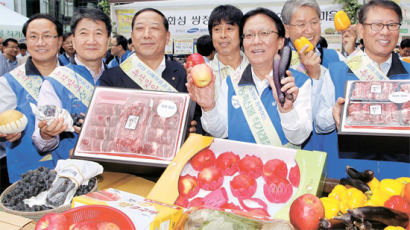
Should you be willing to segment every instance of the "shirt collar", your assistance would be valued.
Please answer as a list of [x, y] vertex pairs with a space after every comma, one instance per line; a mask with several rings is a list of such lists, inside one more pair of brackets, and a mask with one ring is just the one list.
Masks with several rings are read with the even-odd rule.
[[155, 71], [157, 74], [157, 75], [162, 76], [163, 71], [166, 69], [165, 56], [163, 56], [163, 58], [160, 64]]
[[[33, 62], [31, 57], [30, 55], [27, 59], [25, 66], [26, 74], [28, 76], [33, 75], [42, 76], [41, 74]], [[56, 67], [61, 66], [57, 58], [56, 63]]]
[[77, 55], [75, 55], [75, 61], [76, 65], [84, 66], [89, 72], [92, 76], [94, 80], [95, 83], [100, 77], [105, 69], [105, 67], [102, 61], [101, 60], [101, 65], [100, 72], [96, 74], [95, 72], [94, 74], [94, 71], [90, 69], [79, 60]]
[[[220, 68], [221, 70], [225, 68], [232, 68], [233, 70], [233, 67], [226, 65], [219, 61], [218, 57], [218, 53], [216, 53], [213, 60], [209, 62], [209, 64], [212, 69], [216, 69]], [[248, 64], [249, 63], [247, 58], [242, 51], [240, 51], [241, 61], [241, 62], [237, 69], [245, 69]]]

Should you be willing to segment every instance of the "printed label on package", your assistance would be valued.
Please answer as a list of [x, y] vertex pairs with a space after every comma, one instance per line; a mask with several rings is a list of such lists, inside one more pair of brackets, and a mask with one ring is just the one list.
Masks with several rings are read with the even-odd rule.
[[382, 113], [381, 105], [370, 105], [369, 108], [370, 111], [369, 111], [371, 115], [381, 115]]
[[165, 100], [160, 103], [159, 104], [157, 108], [157, 112], [161, 117], [166, 118], [173, 116], [177, 111], [177, 107], [175, 103], [173, 101]]
[[128, 118], [124, 128], [126, 129], [135, 130], [137, 126], [139, 120], [139, 116], [131, 115], [129, 116], [128, 117]]
[[379, 84], [375, 84], [377, 85], [371, 85], [371, 91], [370, 89], [371, 93], [381, 93], [382, 91], [382, 86]]

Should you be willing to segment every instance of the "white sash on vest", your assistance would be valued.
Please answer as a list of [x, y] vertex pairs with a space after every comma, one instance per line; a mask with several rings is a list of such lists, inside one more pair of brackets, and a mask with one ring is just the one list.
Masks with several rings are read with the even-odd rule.
[[165, 80], [149, 67], [138, 58], [135, 53], [130, 56], [123, 62], [120, 64], [120, 68], [137, 84], [143, 89], [148, 90], [152, 90], [168, 92], [177, 92], [177, 90]]
[[254, 86], [252, 85], [238, 86], [239, 81], [241, 78], [241, 71], [237, 71], [231, 77], [231, 81], [240, 104], [243, 112], [248, 123], [252, 133], [255, 139], [256, 143], [261, 144], [277, 146], [283, 146], [280, 139], [267, 112], [266, 111], [262, 102]]
[[371, 81], [386, 80], [390, 80], [386, 76], [370, 59], [361, 49], [356, 49], [353, 53], [348, 56], [345, 61], [346, 65], [350, 68], [355, 75], [357, 77], [362, 81]]
[[66, 88], [78, 99], [87, 107], [88, 107], [91, 100], [94, 89], [95, 86], [88, 81], [83, 77], [70, 68], [63, 66], [59, 66], [48, 76], [53, 78]]
[[36, 102], [38, 99], [39, 91], [43, 81], [42, 77], [37, 75], [33, 75], [27, 76], [26, 73], [25, 69], [25, 65], [20, 65], [12, 71], [10, 72], [9, 73], [32, 97]]

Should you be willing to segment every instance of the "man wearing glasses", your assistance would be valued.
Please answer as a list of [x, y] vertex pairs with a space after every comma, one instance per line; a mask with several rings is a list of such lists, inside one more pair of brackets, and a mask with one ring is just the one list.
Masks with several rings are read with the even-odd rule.
[[128, 48], [127, 40], [124, 36], [120, 35], [116, 35], [112, 38], [111, 43], [111, 53], [114, 57], [114, 59], [109, 62], [108, 67], [108, 68], [112, 68], [117, 66], [127, 59], [132, 53]]
[[[332, 63], [329, 67], [329, 74], [325, 75], [322, 88], [328, 89], [329, 95], [322, 91], [320, 97], [320, 111], [317, 113], [321, 116], [316, 118], [316, 129], [324, 131], [333, 131], [339, 127], [341, 112], [344, 101], [344, 96], [345, 84], [347, 80], [370, 80], [367, 76], [375, 69], [380, 72], [383, 80], [391, 80], [410, 79], [410, 64], [401, 61], [396, 53], [392, 52], [398, 42], [400, 25], [402, 18], [401, 8], [394, 1], [378, 0], [374, 0], [363, 5], [359, 12], [359, 17], [358, 32], [364, 43], [364, 50], [359, 49], [352, 53], [346, 61], [342, 62]], [[410, 159], [409, 158], [410, 138], [406, 137], [356, 136], [342, 135], [338, 138], [339, 154], [329, 154], [328, 159], [329, 177], [340, 177], [344, 176], [344, 168], [347, 164], [360, 169], [369, 169], [380, 170], [380, 174], [377, 178], [395, 178], [400, 176], [404, 172], [408, 172]], [[355, 68], [349, 68], [351, 65], [349, 58], [360, 54], [365, 59], [369, 59], [371, 69], [362, 64], [357, 72]], [[353, 159], [364, 159], [362, 160], [351, 160]], [[367, 75], [362, 73], [370, 73]]]
[[[53, 105], [66, 110], [71, 114], [85, 114], [88, 108], [95, 86], [99, 84], [99, 79], [105, 68], [102, 60], [107, 50], [111, 31], [111, 24], [110, 19], [102, 10], [94, 9], [82, 8], [74, 13], [71, 22], [71, 30], [73, 34], [73, 45], [76, 52], [74, 62], [67, 65], [56, 68], [43, 83], [40, 90], [39, 95], [38, 105]], [[77, 126], [73, 127], [76, 132], [66, 132], [68, 126], [63, 118], [55, 118], [48, 126], [46, 121], [40, 121], [36, 118], [36, 129], [33, 134], [33, 141], [38, 149], [43, 152], [52, 151], [52, 160], [56, 164], [59, 159], [65, 159], [69, 157], [69, 152], [75, 145], [81, 128]]]
[[[33, 16], [24, 24], [22, 33], [26, 36], [27, 44], [27, 49], [31, 56], [24, 65], [21, 65], [12, 71], [0, 77], [0, 112], [12, 109], [16, 109], [26, 115], [28, 122], [26, 129], [23, 132], [11, 134], [0, 134], [0, 137], [4, 137], [7, 141], [6, 151], [9, 180], [12, 183], [20, 179], [21, 174], [29, 170], [32, 170], [42, 166], [53, 168], [52, 161], [46, 160], [41, 152], [36, 150], [31, 137], [34, 130], [35, 118], [30, 107], [30, 103], [37, 104], [39, 91], [45, 76], [47, 76], [58, 66], [57, 55], [62, 42], [62, 24], [49, 15], [38, 14]], [[17, 45], [9, 42], [9, 44]]]

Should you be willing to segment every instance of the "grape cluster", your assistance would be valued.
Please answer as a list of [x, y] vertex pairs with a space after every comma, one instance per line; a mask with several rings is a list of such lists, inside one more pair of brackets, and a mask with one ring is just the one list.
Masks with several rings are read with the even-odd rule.
[[81, 119], [83, 119], [84, 121], [85, 116], [80, 114], [74, 113], [72, 113], [71, 116], [73, 119], [73, 125], [76, 126], [81, 127], [82, 125], [83, 124], [78, 121]]
[[[40, 193], [49, 189], [56, 177], [56, 173], [47, 168], [43, 167], [39, 167], [38, 169], [28, 171], [22, 175], [22, 179], [17, 182], [15, 187], [8, 193], [4, 197], [2, 201], [3, 205], [10, 209], [18, 211], [24, 211], [28, 212], [48, 210], [53, 208], [45, 205], [34, 205], [31, 207], [24, 203], [24, 200], [38, 195]], [[97, 179], [95, 177], [89, 180], [88, 185], [81, 185], [76, 192], [75, 196], [83, 195], [91, 191], [95, 184]]]

